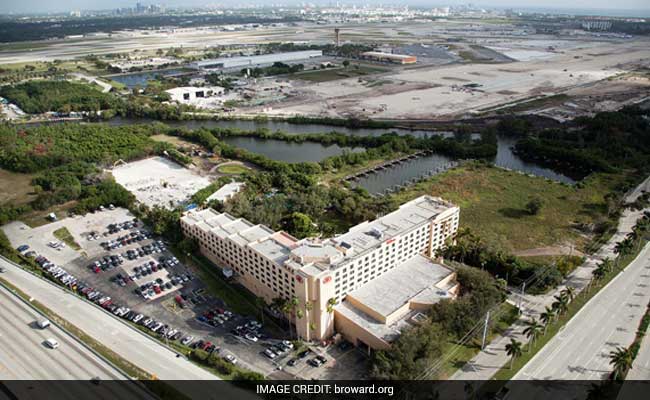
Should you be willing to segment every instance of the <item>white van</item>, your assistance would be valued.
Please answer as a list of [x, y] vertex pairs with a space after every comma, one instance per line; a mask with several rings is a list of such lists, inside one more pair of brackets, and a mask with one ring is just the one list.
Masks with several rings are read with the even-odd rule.
[[48, 328], [51, 324], [49, 320], [45, 319], [37, 321], [37, 324], [40, 329], [44, 329]]
[[44, 342], [46, 346], [52, 349], [55, 349], [59, 347], [59, 343], [53, 338], [49, 338]]

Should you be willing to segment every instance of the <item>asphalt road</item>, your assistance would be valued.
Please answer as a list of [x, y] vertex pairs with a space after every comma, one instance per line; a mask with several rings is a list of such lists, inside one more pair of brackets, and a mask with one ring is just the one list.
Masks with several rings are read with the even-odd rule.
[[160, 379], [169, 380], [187, 380], [220, 379], [214, 375], [183, 358], [154, 340], [137, 331], [101, 309], [48, 282], [38, 278], [1, 258], [0, 263], [7, 271], [0, 276], [14, 285], [84, 332], [108, 347], [127, 360]]
[[[35, 322], [43, 317], [18, 299], [4, 288], [0, 286], [0, 324], [3, 328], [0, 332], [0, 380], [29, 379], [40, 380], [69, 379], [88, 380], [96, 376], [102, 379], [126, 379], [125, 376], [84, 347], [60, 329], [53, 325], [45, 329], [39, 329]], [[49, 338], [53, 338], [60, 343], [60, 347], [56, 349], [49, 349], [42, 343]]]
[[[127, 376], [103, 360], [61, 329], [53, 325], [45, 329], [38, 328], [34, 322], [44, 318], [3, 287], [0, 287], [0, 350], [0, 381], [4, 381], [6, 389], [14, 396], [21, 397], [28, 394], [33, 395], [39, 392], [39, 388], [33, 386], [29, 390], [27, 385], [17, 382], [11, 383], [6, 381], [23, 380], [48, 381], [46, 395], [74, 399], [90, 390], [97, 399], [123, 398], [144, 399], [152, 398], [141, 387], [134, 383], [128, 382], [110, 385], [95, 385], [90, 382], [91, 378], [98, 377], [101, 381], [116, 380], [128, 380]], [[61, 345], [56, 349], [49, 349], [42, 343], [49, 338], [54, 338]], [[79, 382], [60, 382], [74, 380]]]
[[[0, 265], [6, 269], [0, 276], [67, 321], [112, 350], [124, 359], [153, 375], [157, 379], [167, 381], [174, 387], [191, 398], [212, 399], [258, 399], [256, 395], [225, 382], [219, 385], [205, 385], [182, 381], [221, 380], [219, 377], [200, 367], [174, 352], [152, 338], [134, 329], [121, 320], [48, 281], [38, 278], [3, 258], [0, 258]], [[115, 384], [104, 383], [99, 386], [113, 388]], [[82, 392], [87, 399], [88, 384]], [[109, 399], [128, 397], [113, 396]], [[64, 388], [69, 391], [70, 386]]]
[[584, 306], [556, 336], [547, 343], [544, 347], [513, 379], [518, 380], [534, 379], [539, 380], [553, 379], [560, 380], [602, 380], [611, 372], [609, 353], [618, 346], [627, 347], [632, 343], [637, 327], [650, 299], [650, 245], [647, 245], [633, 262]]

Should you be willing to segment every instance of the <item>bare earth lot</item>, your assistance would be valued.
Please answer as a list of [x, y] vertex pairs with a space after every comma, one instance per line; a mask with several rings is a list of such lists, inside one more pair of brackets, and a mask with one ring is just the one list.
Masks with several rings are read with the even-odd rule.
[[[616, 43], [605, 42], [597, 44], [579, 45], [569, 51], [552, 53], [547, 57], [505, 64], [467, 64], [438, 67], [434, 66], [414, 69], [398, 69], [394, 74], [385, 74], [381, 77], [390, 81], [379, 88], [369, 87], [354, 78], [325, 82], [303, 89], [301, 103], [293, 102], [287, 105], [276, 104], [269, 114], [284, 115], [301, 114], [343, 117], [353, 115], [380, 118], [405, 118], [422, 119], [465, 114], [532, 97], [559, 93], [572, 88], [590, 84], [629, 71], [638, 65], [650, 62], [650, 41], [645, 38]], [[463, 88], [466, 83], [476, 84], [475, 88]]]
[[137, 200], [149, 206], [157, 205], [169, 208], [173, 208], [189, 199], [191, 195], [210, 184], [210, 180], [197, 174], [193, 171], [162, 157], [154, 157], [137, 161], [115, 167], [111, 172], [117, 182], [134, 194]]

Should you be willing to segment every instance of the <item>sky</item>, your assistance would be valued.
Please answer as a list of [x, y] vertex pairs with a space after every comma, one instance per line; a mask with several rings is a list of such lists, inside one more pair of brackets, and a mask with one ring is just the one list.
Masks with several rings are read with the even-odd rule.
[[[342, 3], [397, 4], [408, 4], [420, 6], [433, 6], [455, 5], [471, 3], [485, 7], [492, 7], [503, 8], [512, 7], [518, 9], [532, 8], [555, 9], [588, 9], [645, 10], [650, 10], [650, 0], [618, 0], [614, 2], [610, 0], [573, 0], [569, 2], [562, 0], [479, 0], [472, 1], [464, 0], [361, 0], [357, 1], [349, 0], [343, 0]], [[134, 6], [138, 0], [4, 0], [0, 0], [0, 13], [37, 13], [84, 10], [109, 9]], [[217, 1], [213, 0], [140, 0], [144, 4], [162, 4], [169, 7], [184, 6], [198, 6], [214, 4], [226, 5], [257, 4], [300, 4], [301, 0], [246, 0], [242, 1], [228, 0]], [[305, 0], [306, 3], [326, 4], [335, 3], [337, 0]]]

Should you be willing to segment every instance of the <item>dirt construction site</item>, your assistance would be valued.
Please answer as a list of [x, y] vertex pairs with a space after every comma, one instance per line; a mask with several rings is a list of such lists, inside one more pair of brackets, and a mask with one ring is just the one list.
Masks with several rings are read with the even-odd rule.
[[500, 106], [534, 98], [554, 95], [627, 73], [640, 67], [647, 67], [650, 62], [650, 41], [646, 39], [636, 39], [618, 43], [606, 42], [577, 43], [561, 51], [549, 52], [543, 57], [534, 57], [526, 61], [503, 63], [486, 63], [458, 64], [407, 69], [401, 68], [373, 77], [385, 81], [381, 86], [368, 85], [363, 79], [354, 78], [324, 82], [299, 87], [299, 94], [288, 102], [275, 104], [271, 110], [256, 110], [277, 115], [317, 115], [335, 117], [350, 117], [400, 119], [421, 119], [456, 116], [480, 113]]

